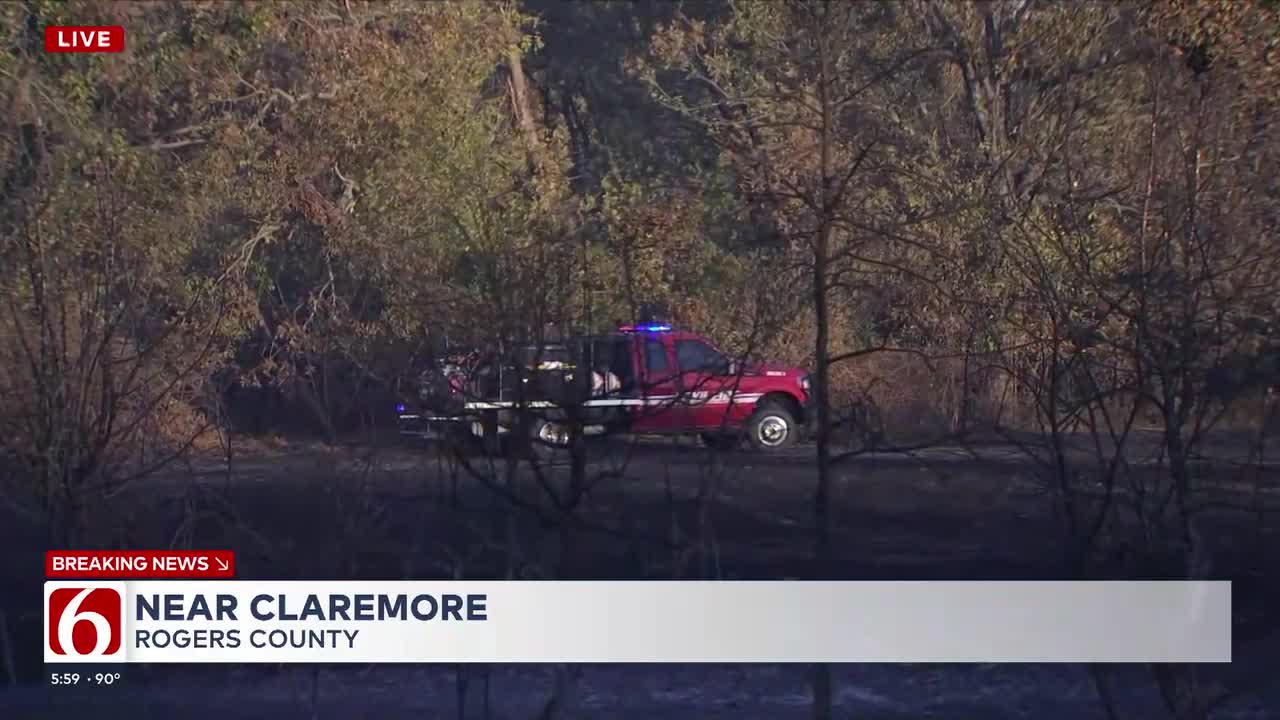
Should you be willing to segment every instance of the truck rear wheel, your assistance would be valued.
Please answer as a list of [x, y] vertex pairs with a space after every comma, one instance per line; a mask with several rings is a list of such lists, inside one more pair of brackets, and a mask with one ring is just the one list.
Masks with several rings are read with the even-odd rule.
[[777, 451], [790, 447], [796, 443], [800, 430], [794, 415], [784, 406], [774, 403], [767, 403], [758, 407], [748, 423], [747, 434], [752, 447], [760, 451]]
[[559, 463], [568, 462], [571, 439], [569, 427], [561, 423], [552, 422], [538, 417], [531, 424], [531, 430], [529, 440], [529, 446], [532, 457], [536, 460], [547, 463]]

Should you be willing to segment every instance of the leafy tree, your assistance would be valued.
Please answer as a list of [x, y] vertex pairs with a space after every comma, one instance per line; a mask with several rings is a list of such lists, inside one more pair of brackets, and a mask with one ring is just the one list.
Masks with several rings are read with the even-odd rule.
[[64, 23], [70, 18], [112, 21], [112, 7], [96, 4], [33, 3], [23, 8], [6, 7], [5, 25], [17, 50], [3, 60], [1, 93], [10, 109], [1, 152], [5, 185], [0, 219], [0, 290], [4, 309], [0, 317], [0, 448], [22, 484], [19, 500], [36, 499], [53, 543], [73, 544], [80, 517], [94, 497], [181, 454], [204, 428], [189, 406], [207, 374], [225, 359], [226, 342], [243, 324], [245, 307], [237, 283], [243, 259], [233, 252], [213, 253], [200, 262], [203, 215], [199, 203], [190, 201], [203, 188], [189, 177], [178, 174], [143, 133], [129, 106], [128, 88], [152, 81], [156, 58], [146, 50], [114, 57], [46, 55], [35, 41], [45, 24]]
[[826, 558], [826, 498], [829, 491], [830, 366], [859, 352], [838, 347], [831, 336], [833, 307], [859, 303], [873, 284], [889, 276], [912, 277], [913, 251], [928, 247], [928, 204], [938, 201], [934, 181], [935, 148], [895, 111], [921, 67], [928, 48], [909, 45], [920, 29], [889, 5], [796, 3], [735, 3], [733, 12], [711, 22], [682, 16], [653, 38], [653, 61], [644, 70], [657, 98], [702, 127], [716, 142], [725, 171], [732, 174], [737, 191], [765, 199], [784, 246], [784, 254], [767, 260], [793, 280], [809, 287], [815, 332], [814, 347], [819, 420], [817, 434], [820, 474], [815, 509], [819, 517], [818, 556]]
[[[871, 286], [889, 276], [912, 276], [912, 254], [923, 248], [929, 255], [926, 225], [939, 195], [921, 196], [922, 189], [933, 191], [934, 149], [897, 110], [922, 67], [929, 48], [912, 45], [920, 30], [893, 6], [880, 4], [797, 2], [735, 2], [731, 12], [709, 21], [681, 16], [653, 37], [653, 62], [642, 68], [657, 98], [701, 127], [717, 143], [724, 168], [733, 175], [738, 192], [764, 200], [785, 251], [770, 261], [796, 284], [809, 288], [809, 306], [813, 314], [818, 474], [814, 503], [818, 573], [831, 573], [829, 526], [831, 479], [831, 365], [865, 353], [863, 349], [842, 349], [832, 337], [833, 308], [862, 302]], [[829, 678], [821, 668], [815, 677], [816, 717], [830, 716]]]

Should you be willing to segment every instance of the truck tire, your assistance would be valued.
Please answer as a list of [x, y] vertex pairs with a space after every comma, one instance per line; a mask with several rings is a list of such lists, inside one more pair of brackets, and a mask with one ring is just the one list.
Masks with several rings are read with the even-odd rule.
[[753, 448], [759, 451], [772, 452], [788, 448], [795, 444], [800, 434], [800, 428], [793, 414], [781, 404], [770, 402], [759, 405], [747, 424], [747, 436]]
[[528, 441], [528, 445], [531, 457], [537, 461], [550, 464], [565, 463], [570, 460], [570, 452], [568, 430], [563, 425], [550, 422], [542, 418], [536, 418], [530, 424], [530, 435]]

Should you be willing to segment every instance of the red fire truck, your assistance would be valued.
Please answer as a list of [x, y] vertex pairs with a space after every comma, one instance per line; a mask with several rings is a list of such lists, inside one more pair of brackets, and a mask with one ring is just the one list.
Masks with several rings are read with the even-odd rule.
[[436, 366], [421, 378], [418, 397], [397, 407], [401, 434], [414, 437], [475, 436], [497, 448], [504, 439], [524, 439], [535, 454], [565, 449], [577, 432], [585, 436], [620, 433], [700, 436], [707, 445], [725, 449], [737, 446], [744, 438], [756, 450], [773, 451], [788, 448], [801, 439], [812, 420], [810, 375], [804, 369], [770, 364], [739, 363], [698, 334], [677, 330], [662, 322], [621, 326], [614, 332], [518, 345], [510, 348], [470, 354]]

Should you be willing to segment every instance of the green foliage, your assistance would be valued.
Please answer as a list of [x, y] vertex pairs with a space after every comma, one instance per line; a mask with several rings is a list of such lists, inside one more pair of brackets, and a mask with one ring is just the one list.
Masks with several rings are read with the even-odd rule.
[[[550, 319], [601, 327], [656, 299], [727, 345], [754, 344], [765, 353], [809, 363], [814, 240], [825, 227], [832, 355], [880, 343], [941, 351], [1006, 348], [1044, 337], [1056, 319], [1104, 324], [1110, 337], [1122, 337], [1139, 234], [1169, 245], [1190, 202], [1170, 179], [1184, 171], [1171, 138], [1220, 134], [1203, 148], [1223, 161], [1199, 197], [1213, 197], [1215, 233], [1266, 235], [1257, 223], [1266, 193], [1257, 170], [1272, 160], [1275, 144], [1266, 119], [1277, 101], [1273, 10], [1254, 4], [1171, 3], [1136, 13], [1114, 5], [1076, 2], [1039, 4], [738, 2], [734, 4], [317, 2], [131, 4], [39, 1], [0, 6], [10, 52], [0, 58], [0, 91], [8, 112], [3, 139], [6, 292], [28, 303], [35, 289], [23, 268], [22, 228], [38, 220], [61, 292], [77, 286], [81, 264], [102, 245], [90, 219], [104, 217], [99, 200], [108, 189], [116, 244], [136, 280], [126, 284], [150, 335], [177, 321], [209, 332], [218, 357], [237, 356], [237, 370], [260, 379], [310, 378], [327, 357], [388, 377], [400, 372], [402, 350], [432, 334], [516, 334]], [[40, 50], [44, 25], [75, 22], [124, 24], [130, 49], [121, 55], [46, 54]], [[1187, 47], [1211, 48], [1210, 72], [1187, 72]], [[1213, 260], [1216, 267], [1260, 250], [1247, 242]], [[1169, 269], [1170, 288], [1196, 277], [1183, 267]], [[820, 102], [825, 91], [833, 110], [825, 137]], [[1156, 182], [1151, 184], [1153, 115], [1157, 127]]]

